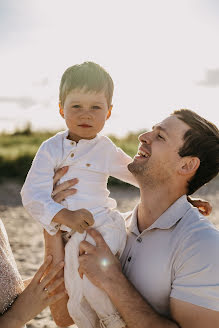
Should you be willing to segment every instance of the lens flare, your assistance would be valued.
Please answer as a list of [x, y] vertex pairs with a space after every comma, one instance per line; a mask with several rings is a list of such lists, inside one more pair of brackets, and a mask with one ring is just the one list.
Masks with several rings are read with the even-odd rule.
[[107, 267], [109, 265], [109, 261], [106, 259], [104, 257], [101, 261], [101, 265], [104, 267]]

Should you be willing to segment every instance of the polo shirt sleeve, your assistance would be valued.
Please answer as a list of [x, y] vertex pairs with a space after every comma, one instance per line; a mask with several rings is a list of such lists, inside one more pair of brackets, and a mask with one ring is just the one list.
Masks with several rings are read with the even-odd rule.
[[128, 183], [137, 187], [139, 187], [137, 181], [128, 169], [127, 165], [131, 162], [132, 162], [132, 158], [124, 152], [121, 148], [117, 147], [111, 142], [111, 147], [109, 147], [108, 158], [108, 170], [109, 175]]
[[211, 226], [209, 224], [209, 228], [195, 229], [193, 233], [184, 240], [180, 248], [176, 253], [176, 258], [173, 267], [173, 277], [172, 288], [170, 296], [177, 299], [202, 307], [217, 311], [219, 311], [219, 258], [218, 254], [219, 246], [219, 232]]
[[[48, 140], [42, 144], [37, 153], [34, 159], [30, 170], [21, 191], [21, 195], [23, 204], [28, 213], [35, 219], [42, 224], [42, 226], [51, 234], [55, 234], [58, 230], [59, 226], [56, 222], [51, 222], [53, 218], [60, 210], [64, 208], [61, 204], [54, 202], [51, 195], [53, 188], [53, 180], [55, 165], [55, 158], [52, 149]], [[56, 153], [57, 152], [57, 148], [55, 148]]]

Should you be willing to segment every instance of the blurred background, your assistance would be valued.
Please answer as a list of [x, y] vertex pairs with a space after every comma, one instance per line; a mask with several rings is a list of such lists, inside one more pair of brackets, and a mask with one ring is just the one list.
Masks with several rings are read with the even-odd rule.
[[192, 109], [218, 125], [219, 121], [219, 45], [218, 41], [219, 29], [219, 0], [152, 0], [113, 0], [109, 1], [101, 0], [61, 0], [0, 0], [0, 173], [0, 178], [4, 176], [19, 176], [23, 179], [29, 167], [33, 157], [41, 142], [56, 131], [65, 129], [65, 124], [58, 111], [58, 91], [61, 76], [67, 67], [86, 61], [93, 61], [103, 66], [111, 75], [115, 84], [115, 91], [113, 99], [114, 106], [111, 118], [106, 123], [103, 133], [113, 136], [115, 142], [132, 156], [136, 153], [137, 136], [141, 130], [149, 129], [153, 124], [160, 121], [175, 109], [184, 108]]
[[85, 61], [94, 61], [103, 66], [111, 75], [115, 84], [114, 104], [113, 115], [106, 125], [104, 133], [122, 136], [128, 132], [149, 128], [175, 109], [184, 108], [193, 109], [208, 119], [219, 124], [219, 45], [218, 41], [219, 29], [219, 0], [150, 0], [112, 0], [108, 1], [102, 0], [61, 0], [0, 0], [0, 131], [12, 132], [30, 122], [33, 129], [56, 130], [65, 128], [64, 122], [58, 112], [58, 91], [61, 75], [67, 67]]
[[[219, 0], [211, 0], [76, 0], [0, 0], [0, 184], [0, 216], [4, 222], [19, 270], [23, 278], [29, 278], [35, 273], [43, 259], [44, 247], [42, 232], [39, 226], [23, 209], [19, 194], [22, 184], [36, 151], [41, 143], [57, 131], [65, 129], [65, 124], [58, 111], [58, 91], [61, 76], [67, 67], [86, 61], [93, 61], [103, 66], [112, 76], [115, 86], [113, 114], [106, 124], [103, 133], [111, 137], [114, 142], [132, 156], [136, 153], [139, 133], [160, 121], [175, 109], [184, 108], [192, 109], [219, 126]], [[119, 210], [123, 212], [133, 209], [139, 198], [138, 189], [118, 185], [118, 181], [110, 180], [109, 188], [112, 196], [117, 200]], [[213, 207], [210, 219], [219, 229], [219, 177], [200, 189], [195, 195], [209, 201]], [[27, 324], [27, 328], [56, 328], [48, 308]]]

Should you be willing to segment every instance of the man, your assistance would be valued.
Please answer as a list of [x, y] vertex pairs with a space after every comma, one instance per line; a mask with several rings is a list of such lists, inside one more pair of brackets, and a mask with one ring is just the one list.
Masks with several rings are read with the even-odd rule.
[[139, 138], [140, 144], [138, 153], [128, 167], [139, 183], [140, 191], [140, 203], [126, 219], [127, 229], [127, 244], [121, 259], [122, 268], [117, 258], [113, 256], [101, 235], [92, 228], [89, 232], [96, 242], [96, 246], [91, 245], [87, 241], [83, 241], [80, 246], [79, 269], [80, 276], [84, 274], [97, 286], [101, 288], [107, 293], [125, 321], [128, 327], [186, 328], [219, 327], [219, 232], [195, 209], [188, 203], [186, 195], [191, 194], [218, 174], [219, 168], [219, 132], [216, 126], [189, 110], [180, 110], [175, 112], [159, 124], [154, 126], [151, 132], [144, 133]]

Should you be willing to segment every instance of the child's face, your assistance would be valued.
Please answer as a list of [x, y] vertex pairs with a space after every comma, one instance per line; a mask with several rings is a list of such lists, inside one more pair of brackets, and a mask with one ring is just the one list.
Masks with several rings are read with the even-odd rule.
[[110, 114], [110, 110], [108, 107], [106, 98], [104, 92], [97, 93], [95, 92], [84, 92], [83, 89], [79, 89], [73, 90], [67, 95], [63, 108], [60, 108], [60, 112], [61, 116], [65, 119], [67, 126], [69, 130], [69, 138], [77, 142], [81, 139], [92, 139], [101, 131], [104, 126], [106, 120]]

